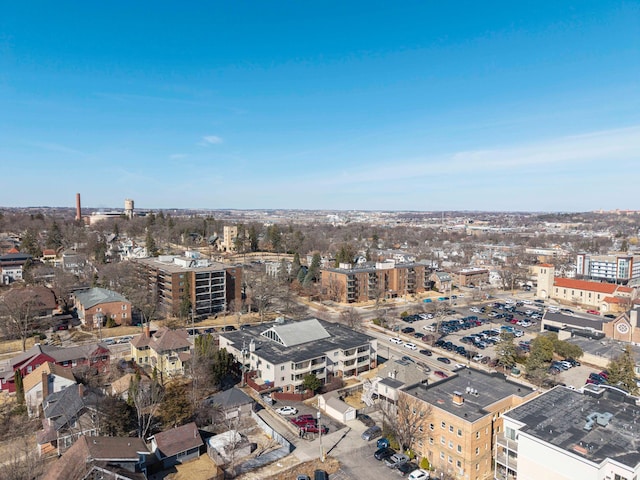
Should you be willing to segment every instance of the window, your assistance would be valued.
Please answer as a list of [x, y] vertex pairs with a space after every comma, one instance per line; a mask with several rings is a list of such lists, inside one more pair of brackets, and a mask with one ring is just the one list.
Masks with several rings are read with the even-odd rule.
[[441, 424], [441, 428], [444, 429], [446, 427], [446, 423], [443, 421]]
[[453, 432], [454, 430], [454, 429], [453, 425], [450, 425], [449, 428], [449, 432]]
[[460, 429], [457, 430], [457, 434], [460, 438], [462, 435], [462, 430]]
[[125, 304], [122, 305], [122, 310], [125, 311], [123, 310], [127, 310], [127, 305]]
[[458, 468], [461, 468], [462, 465], [460, 460], [457, 460], [456, 465]]
[[444, 445], [445, 445], [446, 441], [443, 435], [441, 438], [441, 444]]
[[480, 431], [477, 431], [475, 437], [476, 435], [476, 439], [479, 439], [480, 437]]
[[431, 422], [429, 426], [430, 430], [434, 430], [434, 424], [432, 423]]
[[452, 464], [453, 462], [453, 460], [451, 456], [448, 456], [448, 463]]
[[420, 425], [418, 429], [420, 433], [423, 433], [423, 427], [421, 426]]
[[445, 459], [445, 455], [444, 452], [440, 452], [440, 458], [444, 460]]
[[479, 464], [477, 463], [475, 467], [476, 467], [476, 471], [480, 470], [479, 469]]
[[423, 443], [422, 441], [418, 441], [418, 446], [422, 448], [423, 447]]
[[127, 317], [127, 313], [122, 313], [121, 315], [123, 319], [126, 319]]
[[453, 449], [453, 441], [450, 440], [448, 445], [450, 449]]
[[462, 452], [462, 447], [459, 443], [457, 446], [457, 450], [459, 454], [460, 453]]
[[429, 444], [433, 445], [434, 443], [434, 439], [431, 437], [429, 437]]
[[281, 381], [284, 381], [285, 379], [285, 377], [281, 377]]
[[281, 367], [281, 371], [284, 371], [285, 368], [283, 364]]
[[476, 447], [475, 452], [476, 455], [479, 455], [480, 450], [479, 447]]

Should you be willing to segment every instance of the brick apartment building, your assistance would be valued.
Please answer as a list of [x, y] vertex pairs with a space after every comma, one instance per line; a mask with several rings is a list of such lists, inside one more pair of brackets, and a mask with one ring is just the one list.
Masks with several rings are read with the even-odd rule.
[[480, 268], [469, 268], [465, 269], [462, 269], [452, 273], [453, 283], [459, 287], [474, 287], [487, 284], [489, 281], [489, 270]]
[[417, 262], [407, 263], [399, 263], [390, 260], [382, 262], [368, 262], [356, 265], [348, 264], [340, 264], [338, 268], [321, 268], [321, 283], [323, 294], [332, 300], [343, 303], [356, 303], [385, 298], [393, 298], [399, 296], [424, 292], [431, 289], [432, 283], [430, 279], [431, 269], [428, 265]]
[[157, 294], [159, 310], [161, 315], [168, 316], [178, 316], [185, 288], [188, 288], [188, 294], [196, 316], [205, 316], [225, 311], [234, 300], [241, 298], [242, 270], [241, 266], [230, 266], [208, 260], [200, 257], [199, 252], [187, 252], [182, 256], [166, 255], [155, 257], [132, 260], [138, 267], [141, 274], [146, 280], [148, 288]]
[[84, 325], [90, 328], [98, 328], [104, 325], [105, 319], [111, 318], [117, 325], [131, 325], [131, 303], [123, 296], [113, 291], [97, 287], [74, 292], [74, 305], [78, 313], [78, 317]]

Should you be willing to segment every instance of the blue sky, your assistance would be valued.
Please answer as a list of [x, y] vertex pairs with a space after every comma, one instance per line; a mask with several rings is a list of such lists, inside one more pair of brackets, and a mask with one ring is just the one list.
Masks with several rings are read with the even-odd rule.
[[281, 208], [397, 210], [491, 210], [576, 211], [599, 209], [639, 209], [640, 121], [640, 4], [636, 2], [591, 1], [481, 2], [476, 1], [326, 2], [119, 2], [0, 2], [0, 206], [73, 206], [78, 191], [86, 207], [121, 207], [125, 198], [133, 198], [139, 208]]

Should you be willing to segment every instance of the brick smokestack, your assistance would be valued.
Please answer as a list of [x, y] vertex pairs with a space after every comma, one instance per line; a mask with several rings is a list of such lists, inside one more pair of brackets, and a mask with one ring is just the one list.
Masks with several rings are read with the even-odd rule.
[[147, 322], [144, 327], [144, 333], [147, 338], [151, 337], [150, 336], [150, 326], [148, 322]]
[[82, 217], [81, 212], [81, 200], [80, 193], [77, 193], [76, 196], [76, 213], [75, 220], [77, 221], [81, 220]]

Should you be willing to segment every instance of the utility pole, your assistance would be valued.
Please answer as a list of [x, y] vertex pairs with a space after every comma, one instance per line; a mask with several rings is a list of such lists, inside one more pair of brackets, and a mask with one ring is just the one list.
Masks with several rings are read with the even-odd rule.
[[323, 446], [322, 443], [322, 426], [320, 422], [321, 422], [321, 413], [319, 410], [317, 414], [318, 424], [319, 439], [320, 449], [320, 459], [323, 463], [325, 459]]

